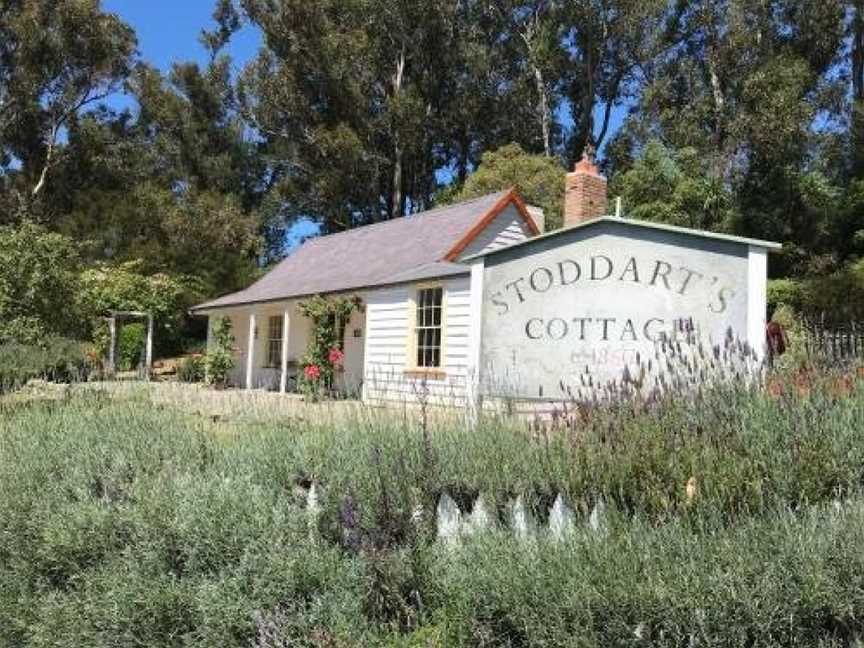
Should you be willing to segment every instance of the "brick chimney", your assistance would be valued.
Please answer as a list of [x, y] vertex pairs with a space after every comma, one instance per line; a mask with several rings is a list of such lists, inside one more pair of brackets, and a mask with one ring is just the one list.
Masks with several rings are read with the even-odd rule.
[[573, 171], [567, 174], [566, 179], [564, 214], [563, 224], [564, 228], [607, 214], [607, 179], [601, 175], [594, 161], [594, 151], [592, 145], [587, 145], [582, 159], [576, 164]]

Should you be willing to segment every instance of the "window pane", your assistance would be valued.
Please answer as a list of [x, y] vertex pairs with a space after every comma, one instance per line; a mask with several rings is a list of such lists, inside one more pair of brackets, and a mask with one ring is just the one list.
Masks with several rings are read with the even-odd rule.
[[415, 315], [416, 327], [415, 337], [416, 343], [416, 367], [440, 367], [441, 356], [442, 324], [443, 317], [442, 310], [443, 288], [423, 288], [418, 290], [416, 296], [416, 311]]
[[278, 316], [271, 316], [269, 319], [269, 339], [281, 339], [282, 335], [282, 317]]

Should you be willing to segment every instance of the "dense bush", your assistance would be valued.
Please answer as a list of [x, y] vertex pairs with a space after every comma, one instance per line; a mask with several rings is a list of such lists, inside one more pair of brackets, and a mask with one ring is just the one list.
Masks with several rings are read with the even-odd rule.
[[147, 333], [145, 324], [137, 322], [125, 323], [120, 327], [117, 339], [117, 347], [118, 368], [123, 371], [134, 369], [142, 363]]
[[[348, 422], [316, 423], [308, 419], [214, 421], [141, 397], [120, 401], [95, 392], [59, 403], [6, 406], [0, 414], [0, 646], [464, 646], [655, 645], [770, 646], [847, 645], [864, 632], [864, 454], [858, 434], [864, 415], [864, 390], [859, 386], [839, 393], [831, 376], [804, 395], [789, 391], [772, 397], [742, 386], [703, 394], [699, 400], [585, 413], [579, 423], [544, 432], [502, 420], [486, 420], [473, 432], [447, 418], [424, 430], [402, 415], [373, 412]], [[544, 535], [527, 544], [500, 530], [451, 548], [435, 542], [432, 511], [442, 490], [467, 503], [482, 491], [495, 511], [508, 498], [522, 493], [541, 517], [558, 491], [582, 514], [601, 496], [609, 506], [605, 533], [588, 532], [581, 516], [576, 534], [559, 545]], [[317, 526], [311, 526], [299, 484], [320, 483], [322, 512]], [[697, 495], [687, 498], [685, 484], [695, 478]]]
[[209, 384], [220, 387], [226, 386], [231, 372], [235, 365], [234, 352], [233, 348], [235, 340], [232, 331], [231, 319], [222, 316], [214, 322], [212, 331], [213, 341], [212, 347], [208, 349], [204, 362], [204, 370], [206, 379]]
[[62, 338], [50, 338], [39, 344], [28, 345], [17, 343], [0, 344], [0, 393], [19, 388], [35, 377], [51, 381], [70, 381], [84, 378], [87, 362], [82, 346], [79, 342]]
[[196, 355], [183, 358], [177, 365], [176, 376], [178, 381], [186, 383], [195, 383], [204, 382], [206, 375], [206, 364], [204, 356]]
[[33, 223], [24, 223], [17, 227], [0, 226], [0, 343], [11, 342], [34, 344], [49, 336], [79, 334], [81, 330], [80, 314], [76, 307], [79, 282], [79, 260], [77, 244], [70, 238], [47, 230]]
[[106, 324], [103, 315], [110, 310], [131, 310], [151, 313], [155, 320], [155, 353], [169, 353], [179, 351], [185, 341], [183, 336], [187, 326], [185, 313], [192, 304], [201, 299], [203, 288], [200, 280], [190, 276], [146, 272], [143, 262], [131, 261], [113, 265], [100, 264], [87, 269], [81, 275], [78, 298], [82, 311], [89, 319], [89, 333], [102, 352], [107, 351], [109, 338]]
[[864, 503], [858, 498], [840, 513], [821, 506], [797, 516], [778, 512], [733, 529], [706, 527], [698, 531], [673, 523], [660, 528], [638, 521], [615, 526], [601, 538], [584, 531], [563, 544], [544, 542], [528, 549], [509, 534], [493, 535], [471, 543], [441, 560], [433, 618], [447, 633], [442, 645], [547, 646], [810, 646], [849, 646], [864, 630], [861, 613], [864, 608], [864, 558]]
[[814, 276], [803, 279], [779, 279], [770, 281], [768, 285], [768, 303], [770, 307], [788, 306], [809, 319], [822, 322], [829, 327], [846, 326], [849, 322], [864, 321], [864, 260], [860, 260], [833, 273], [822, 276]]

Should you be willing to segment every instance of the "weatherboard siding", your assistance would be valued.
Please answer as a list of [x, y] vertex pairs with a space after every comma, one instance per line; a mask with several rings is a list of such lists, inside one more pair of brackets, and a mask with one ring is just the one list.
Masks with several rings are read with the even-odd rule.
[[364, 397], [368, 403], [378, 405], [408, 403], [416, 403], [420, 394], [427, 393], [429, 404], [459, 406], [464, 405], [470, 318], [470, 281], [467, 276], [440, 281], [445, 290], [444, 313], [443, 378], [423, 379], [405, 373], [410, 364], [408, 354], [412, 334], [413, 314], [410, 310], [413, 296], [417, 289], [416, 285], [403, 285], [371, 291], [366, 294], [366, 331]]
[[527, 239], [531, 234], [525, 222], [514, 205], [510, 204], [464, 249], [460, 256], [462, 258], [475, 254], [486, 252], [510, 245]]

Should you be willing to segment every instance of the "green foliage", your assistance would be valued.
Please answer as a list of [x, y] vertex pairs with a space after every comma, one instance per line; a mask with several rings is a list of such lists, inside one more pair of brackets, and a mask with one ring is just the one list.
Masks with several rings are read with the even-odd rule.
[[860, 322], [864, 317], [864, 258], [830, 274], [794, 280], [790, 279], [771, 280], [768, 287], [768, 300], [769, 306], [787, 305], [803, 316], [813, 321], [819, 321], [830, 327], [837, 326], [844, 326], [850, 322]]
[[773, 368], [777, 375], [782, 379], [801, 371], [803, 367], [812, 365], [811, 353], [807, 345], [807, 335], [811, 332], [806, 329], [805, 324], [800, 315], [788, 302], [780, 302], [772, 314], [771, 320], [778, 323], [782, 326], [786, 344], [786, 351], [780, 358], [775, 358]]
[[117, 346], [118, 368], [122, 371], [127, 371], [136, 368], [141, 363], [146, 341], [147, 332], [144, 324], [137, 322], [123, 324], [120, 328], [117, 338]]
[[[136, 58], [134, 31], [114, 14], [104, 11], [98, 0], [48, 2], [42, 0], [0, 4], [0, 223], [36, 219], [50, 229], [81, 243], [78, 252], [87, 266], [96, 265], [89, 278], [110, 266], [125, 272], [127, 262], [141, 263], [133, 270], [143, 276], [194, 277], [196, 298], [243, 287], [254, 277], [260, 238], [256, 207], [262, 190], [264, 165], [237, 109], [229, 59], [220, 52], [237, 27], [230, 2], [215, 13], [220, 28], [205, 38], [212, 57], [209, 66], [178, 62], [166, 76]], [[169, 353], [179, 328], [192, 330], [183, 317], [191, 295], [188, 289], [185, 303], [172, 305], [157, 339]], [[122, 86], [138, 105], [131, 111], [116, 111], [96, 103]], [[67, 313], [77, 328], [73, 331], [47, 329], [46, 334], [91, 335], [90, 312], [71, 315], [71, 300], [56, 300], [70, 306]], [[32, 328], [31, 321], [1, 317], [15, 332]]]
[[[5, 646], [176, 645], [392, 645], [397, 646], [556, 645], [625, 646], [640, 636], [646, 645], [772, 646], [843, 645], [864, 631], [858, 610], [864, 603], [860, 574], [864, 568], [864, 458], [857, 426], [864, 412], [861, 386], [841, 399], [829, 389], [777, 400], [742, 385], [702, 396], [697, 406], [683, 399], [654, 410], [598, 410], [580, 427], [531, 432], [513, 421], [484, 419], [475, 431], [444, 418], [425, 434], [398, 412], [339, 422], [303, 417], [238, 423], [237, 434], [225, 435], [220, 423], [156, 403], [145, 390], [122, 400], [84, 389], [63, 401], [3, 407], [0, 429], [0, 644]], [[521, 542], [503, 528], [465, 540], [461, 547], [445, 547], [417, 528], [411, 514], [427, 484], [430, 492], [483, 493], [492, 508], [519, 493], [542, 518], [555, 492], [562, 492], [580, 516], [573, 535], [559, 544], [541, 532], [533, 543]], [[313, 477], [320, 484], [321, 527], [311, 529], [297, 485]], [[609, 504], [604, 534], [589, 532], [584, 517], [600, 496]], [[698, 495], [688, 501], [685, 485], [694, 476]], [[428, 520], [436, 502], [420, 499]]]
[[815, 277], [805, 280], [806, 291], [803, 310], [812, 317], [824, 317], [827, 324], [838, 325], [850, 322], [858, 322], [864, 320], [864, 258], [830, 275]]
[[108, 344], [107, 326], [101, 318], [110, 310], [131, 310], [152, 313], [156, 325], [155, 342], [162, 349], [175, 347], [179, 339], [186, 309], [200, 299], [202, 287], [198, 280], [189, 276], [174, 276], [161, 273], [149, 274], [144, 272], [140, 260], [115, 265], [99, 264], [82, 272], [79, 300], [84, 313], [90, 318], [92, 334], [100, 349], [105, 350]]
[[844, 575], [862, 561], [849, 550], [864, 543], [860, 525], [864, 520], [860, 500], [854, 500], [840, 515], [823, 506], [794, 515], [779, 512], [737, 528], [705, 528], [696, 532], [676, 523], [657, 528], [642, 521], [625, 524], [599, 539], [584, 531], [562, 544], [544, 542], [531, 552], [511, 537], [492, 536], [472, 543], [441, 563], [442, 575], [435, 583], [444, 593], [438, 615], [448, 632], [442, 645], [608, 646], [641, 645], [668, 647], [685, 645], [740, 646], [846, 646], [863, 629], [855, 611], [863, 598], [859, 580]]
[[[851, 206], [855, 202], [849, 191], [854, 180], [855, 137], [839, 124], [849, 119], [848, 89], [835, 72], [851, 62], [843, 50], [849, 18], [861, 9], [846, 13], [848, 3], [837, 0], [806, 4], [783, 0], [768, 8], [752, 3], [707, 7], [699, 3], [668, 4], [665, 28], [655, 30], [655, 71], [641, 88], [638, 104], [607, 151], [614, 171], [613, 183], [632, 195], [627, 212], [650, 211], [674, 222], [723, 229], [742, 235], [784, 242], [784, 251], [770, 264], [773, 276], [831, 274], [855, 258], [854, 233], [861, 228], [861, 210]], [[662, 141], [683, 177], [658, 164], [649, 147], [654, 140]], [[644, 210], [638, 201], [650, 199]], [[682, 156], [699, 164], [685, 163]]]
[[[264, 150], [283, 161], [275, 169], [274, 191], [280, 200], [270, 204], [276, 219], [288, 224], [299, 218], [313, 218], [326, 233], [399, 215], [431, 204], [438, 188], [437, 170], [451, 167], [461, 182], [478, 163], [482, 154], [514, 141], [533, 153], [560, 145], [562, 127], [553, 115], [562, 98], [556, 73], [573, 62], [555, 34], [562, 33], [542, 6], [542, 29], [532, 29], [531, 8], [507, 1], [492, 8], [481, 4], [460, 5], [422, 0], [323, 0], [313, 5], [293, 0], [278, 7], [266, 1], [252, 0], [243, 5], [251, 22], [262, 30], [266, 46], [246, 69], [240, 83], [240, 97], [258, 132], [265, 133]], [[303, 42], [309, 56], [286, 55], [295, 42]]]
[[10, 195], [0, 197], [0, 207], [5, 206], [50, 213], [50, 209], [34, 203], [50, 190], [53, 173], [62, 149], [61, 136], [82, 110], [118, 88], [130, 71], [136, 43], [134, 32], [115, 15], [103, 12], [98, 0], [23, 0], [0, 5], [0, 143], [0, 170], [10, 174]]
[[610, 195], [622, 197], [624, 214], [629, 217], [645, 220], [664, 222], [680, 226], [718, 231], [727, 230], [731, 227], [732, 216], [732, 195], [719, 179], [710, 177], [702, 166], [697, 150], [688, 147], [673, 152], [657, 140], [650, 140], [639, 157], [626, 172], [616, 175], [610, 187]]
[[182, 359], [177, 366], [176, 375], [178, 381], [186, 383], [195, 383], [204, 382], [207, 375], [207, 361], [205, 356], [201, 355], [192, 355]]
[[0, 344], [11, 341], [34, 343], [46, 336], [72, 335], [80, 332], [76, 299], [79, 265], [77, 246], [72, 240], [32, 223], [25, 223], [18, 227], [0, 227]]
[[800, 280], [789, 278], [782, 279], [773, 279], [768, 281], [767, 288], [767, 303], [769, 312], [774, 310], [782, 306], [790, 307], [796, 310], [801, 310], [804, 298], [803, 296], [804, 288]]
[[440, 202], [456, 202], [515, 187], [519, 194], [527, 203], [541, 207], [544, 211], [547, 230], [557, 229], [562, 225], [563, 213], [565, 171], [555, 159], [527, 153], [517, 144], [510, 144], [493, 151], [484, 153], [479, 166], [468, 178], [461, 188], [455, 188], [442, 195]]
[[234, 344], [235, 340], [232, 331], [231, 320], [225, 316], [217, 319], [213, 322], [212, 335], [212, 346], [208, 349], [204, 362], [205, 375], [207, 384], [223, 387], [227, 385], [229, 375], [235, 364], [234, 353]]
[[0, 394], [20, 388], [30, 380], [37, 379], [62, 382], [79, 380], [85, 378], [87, 362], [81, 343], [63, 338], [46, 338], [39, 344], [23, 344], [15, 342], [0, 343]]

